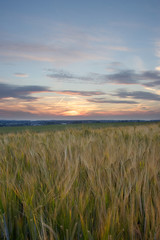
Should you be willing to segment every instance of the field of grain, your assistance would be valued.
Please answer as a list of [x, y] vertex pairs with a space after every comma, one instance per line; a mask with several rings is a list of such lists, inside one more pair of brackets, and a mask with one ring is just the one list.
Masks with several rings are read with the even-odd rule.
[[0, 135], [0, 239], [15, 240], [78, 240], [82, 239], [89, 240], [143, 240], [156, 240], [160, 239], [160, 123], [141, 126], [115, 127], [96, 129], [89, 128], [77, 129], [65, 129], [61, 131], [38, 133], [27, 131], [18, 134], [13, 133]]

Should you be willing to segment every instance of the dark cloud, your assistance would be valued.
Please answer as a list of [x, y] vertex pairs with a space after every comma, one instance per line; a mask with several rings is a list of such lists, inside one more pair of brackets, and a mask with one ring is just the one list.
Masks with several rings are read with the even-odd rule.
[[88, 99], [89, 102], [100, 103], [106, 103], [121, 104], [137, 104], [137, 102], [136, 101], [124, 100], [111, 100], [103, 98], [91, 98], [93, 99]]
[[41, 117], [38, 113], [36, 114], [31, 113], [27, 111], [15, 111], [0, 109], [0, 113], [1, 119], [13, 119], [11, 120], [18, 119], [25, 119], [23, 120], [30, 119], [38, 119], [36, 118]]
[[160, 95], [153, 93], [141, 91], [135, 91], [131, 92], [123, 90], [119, 90], [117, 94], [113, 94], [113, 96], [117, 96], [121, 98], [131, 98], [136, 99], [147, 100], [160, 101]]
[[11, 97], [26, 100], [33, 100], [37, 98], [31, 96], [29, 95], [33, 93], [44, 92], [50, 92], [49, 88], [45, 87], [37, 86], [22, 86], [12, 85], [1, 83], [0, 84], [0, 99], [3, 99]]
[[143, 85], [147, 87], [153, 87], [160, 86], [160, 80], [156, 80], [158, 81], [154, 81], [142, 84]]
[[106, 92], [98, 91], [83, 91], [65, 90], [51, 90], [47, 87], [35, 86], [22, 86], [12, 85], [8, 84], [0, 83], [0, 100], [5, 99], [10, 97], [15, 98], [26, 100], [33, 100], [37, 98], [30, 95], [33, 93], [46, 92], [50, 92], [59, 94], [68, 95], [74, 95], [87, 96], [104, 95], [105, 93]]
[[62, 91], [53, 91], [53, 92], [61, 94], [72, 95], [89, 96], [100, 95], [104, 95], [105, 93], [101, 91], [76, 91], [68, 90], [64, 90]]
[[116, 84], [138, 84], [146, 86], [155, 86], [160, 85], [160, 72], [158, 71], [146, 71], [140, 72], [138, 73], [133, 70], [123, 70], [116, 73], [108, 75], [103, 76], [104, 82], [108, 83], [108, 82]]
[[59, 71], [55, 70], [56, 71], [52, 70], [52, 73], [46, 75], [51, 78], [55, 78], [58, 79], [56, 78], [61, 79], [74, 79], [78, 77], [76, 76], [75, 76], [72, 74], [66, 71], [60, 70]]
[[59, 94], [68, 95], [72, 95], [87, 96], [104, 95], [105, 93], [106, 92], [98, 91], [83, 91], [65, 90], [51, 90], [47, 87], [35, 86], [22, 86], [12, 85], [8, 84], [0, 83], [0, 98], [1, 100], [4, 99], [11, 97], [29, 101], [37, 99], [37, 98], [30, 95], [33, 93], [46, 92], [50, 92]]
[[[56, 114], [43, 113], [38, 112], [38, 111], [35, 113], [30, 112], [30, 109], [28, 109], [25, 111], [21, 110], [17, 110], [13, 111], [12, 110], [0, 109], [0, 119], [10, 119], [15, 120], [19, 119], [24, 120], [30, 119], [35, 120], [39, 119], [44, 120], [51, 120], [55, 119], [59, 120], [64, 119], [60, 114], [56, 115]], [[35, 108], [34, 110], [36, 110]]]
[[137, 73], [136, 71], [132, 70], [121, 70], [115, 73], [111, 74], [103, 74], [91, 73], [85, 76], [82, 76], [74, 74], [61, 70], [54, 70], [49, 69], [50, 73], [46, 75], [51, 78], [56, 79], [63, 81], [72, 81], [77, 82], [75, 81], [81, 82], [85, 81], [90, 83], [97, 84], [108, 84], [106, 83], [115, 84], [128, 84], [130, 85], [137, 84], [150, 87], [159, 86], [160, 86], [160, 71], [145, 71]]
[[89, 81], [91, 80], [91, 76], [79, 76], [75, 74], [71, 73], [67, 71], [61, 70], [50, 70], [50, 69], [48, 70], [52, 72], [48, 74], [47, 73], [47, 77], [49, 77], [55, 79], [62, 80], [62, 81], [64, 80], [71, 81], [75, 80], [74, 81], [76, 80], [81, 81]]
[[142, 73], [141, 76], [142, 79], [149, 81], [150, 82], [146, 82], [142, 84], [145, 86], [151, 87], [160, 86], [160, 71], [146, 71]]
[[79, 82], [77, 83], [81, 82], [83, 83], [85, 82], [97, 84], [98, 83], [103, 83], [103, 76], [105, 75], [94, 73], [89, 73], [88, 75], [84, 75], [84, 76], [71, 73], [67, 71], [62, 70], [48, 69], [49, 73], [46, 76], [51, 78], [54, 79], [61, 81], [70, 82], [75, 82], [73, 83]]
[[158, 71], [146, 71], [142, 72], [143, 73], [139, 76], [142, 78], [148, 80], [160, 80], [160, 72]]
[[138, 78], [134, 71], [132, 70], [122, 70], [124, 71], [119, 71], [119, 72], [114, 74], [106, 75], [103, 76], [104, 82], [107, 82], [121, 84], [134, 84], [138, 83]]

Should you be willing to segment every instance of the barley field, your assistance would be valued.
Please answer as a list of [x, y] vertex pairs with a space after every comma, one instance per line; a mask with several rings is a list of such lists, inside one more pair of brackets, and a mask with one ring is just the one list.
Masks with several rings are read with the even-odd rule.
[[160, 240], [160, 123], [141, 126], [114, 127], [95, 129], [89, 128], [77, 129], [67, 128], [62, 131], [51, 131], [38, 133], [31, 131], [26, 131], [19, 133], [9, 133], [0, 135], [0, 239], [13, 240], [78, 240], [82, 239], [89, 240]]

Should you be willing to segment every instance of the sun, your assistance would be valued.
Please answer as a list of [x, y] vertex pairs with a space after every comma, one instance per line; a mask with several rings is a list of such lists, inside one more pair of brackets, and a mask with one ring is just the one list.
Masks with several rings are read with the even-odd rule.
[[63, 115], [70, 116], [74, 116], [79, 115], [81, 114], [77, 111], [75, 110], [71, 110], [64, 113], [66, 114]]

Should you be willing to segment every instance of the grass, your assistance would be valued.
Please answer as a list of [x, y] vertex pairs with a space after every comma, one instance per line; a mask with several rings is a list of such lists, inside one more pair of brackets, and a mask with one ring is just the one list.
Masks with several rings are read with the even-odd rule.
[[133, 239], [138, 240], [145, 239], [158, 240], [160, 235], [160, 124], [127, 126], [109, 127], [88, 127], [87, 125], [73, 128], [71, 127], [53, 131], [38, 132], [29, 130], [20, 132], [4, 134], [0, 134], [0, 239], [31, 240], [59, 240], [63, 239], [68, 240], [78, 240], [82, 239], [89, 240], [118, 240]]

